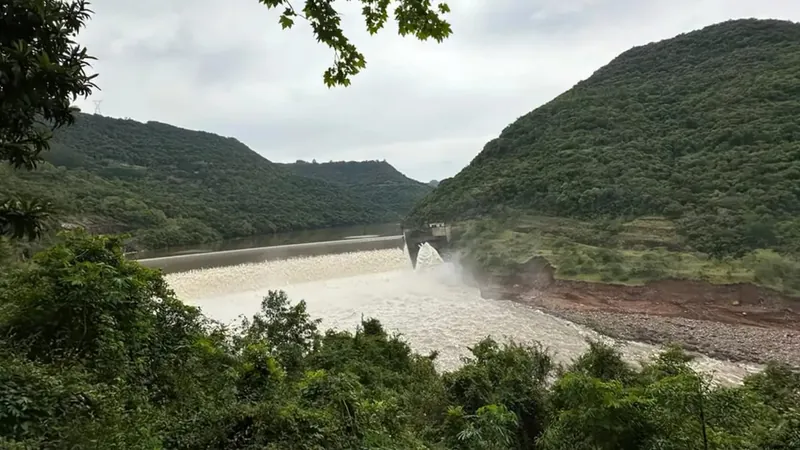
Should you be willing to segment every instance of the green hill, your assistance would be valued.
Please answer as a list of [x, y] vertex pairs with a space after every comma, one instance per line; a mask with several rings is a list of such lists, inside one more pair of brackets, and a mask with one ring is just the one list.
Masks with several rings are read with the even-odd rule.
[[433, 189], [430, 186], [407, 177], [385, 161], [335, 161], [324, 163], [298, 161], [294, 163], [281, 165], [297, 175], [316, 179], [335, 184], [348, 190], [358, 197], [396, 214], [398, 221], [411, 210], [414, 205]]
[[40, 196], [60, 207], [59, 220], [63, 223], [81, 225], [97, 232], [133, 232], [134, 246], [150, 248], [186, 244], [279, 231], [384, 222], [397, 219], [397, 213], [360, 197], [341, 185], [295, 174], [280, 165], [270, 162], [235, 139], [154, 122], [142, 123], [136, 121], [81, 114], [75, 125], [59, 130], [54, 138], [52, 149], [45, 157], [49, 163], [32, 173], [1, 168], [0, 188], [4, 193]]
[[800, 28], [797, 23], [773, 20], [736, 20], [628, 50], [562, 95], [516, 120], [483, 148], [473, 161], [452, 179], [445, 180], [413, 210], [406, 222], [413, 224], [443, 220], [451, 221], [499, 214], [503, 211], [594, 222], [652, 216], [669, 218], [686, 247], [715, 255], [740, 255], [757, 248], [771, 248], [794, 254], [800, 253]]

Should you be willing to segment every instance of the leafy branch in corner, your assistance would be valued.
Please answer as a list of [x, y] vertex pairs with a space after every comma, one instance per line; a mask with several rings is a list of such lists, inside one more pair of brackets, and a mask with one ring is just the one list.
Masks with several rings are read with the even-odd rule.
[[[71, 105], [77, 97], [88, 97], [97, 86], [92, 81], [97, 75], [89, 75], [85, 72], [93, 58], [74, 39], [92, 14], [87, 1], [19, 0], [12, 2], [5, 2], [0, 11], [0, 162], [8, 163], [15, 169], [33, 170], [42, 159], [40, 154], [48, 149], [53, 130], [74, 123], [76, 109]], [[9, 199], [0, 204], [0, 234], [33, 239], [40, 235], [43, 224], [36, 220], [43, 218], [47, 209], [45, 203], [37, 200], [25, 201]]]
[[[366, 67], [365, 57], [345, 35], [341, 27], [341, 15], [333, 6], [334, 0], [306, 0], [302, 12], [298, 12], [288, 0], [258, 0], [270, 9], [285, 7], [278, 20], [282, 28], [287, 29], [293, 26], [296, 18], [305, 19], [309, 23], [318, 42], [322, 42], [334, 51], [334, 62], [324, 73], [324, 82], [328, 87], [350, 85], [350, 78]], [[430, 0], [399, 0], [394, 10], [394, 18], [398, 24], [400, 36], [412, 35], [423, 41], [431, 38], [440, 43], [452, 33], [451, 25], [442, 17], [451, 11], [447, 3], [439, 3], [434, 7]], [[384, 27], [389, 17], [390, 0], [361, 0], [362, 12], [369, 34], [374, 35]]]

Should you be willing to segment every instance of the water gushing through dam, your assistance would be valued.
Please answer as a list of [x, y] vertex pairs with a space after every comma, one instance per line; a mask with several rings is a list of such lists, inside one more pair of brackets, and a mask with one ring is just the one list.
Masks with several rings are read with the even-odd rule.
[[[540, 341], [562, 362], [568, 362], [587, 348], [586, 338], [605, 339], [591, 330], [513, 302], [482, 299], [477, 288], [466, 285], [457, 265], [443, 261], [432, 247], [425, 245], [420, 249], [417, 268], [413, 270], [405, 250], [398, 248], [297, 258], [176, 273], [167, 276], [169, 283], [183, 300], [200, 307], [206, 315], [223, 322], [229, 322], [241, 315], [251, 315], [258, 310], [262, 299], [270, 289], [283, 289], [293, 301], [305, 300], [312, 316], [322, 318], [324, 328], [354, 329], [363, 317], [377, 317], [388, 330], [400, 332], [415, 350], [422, 353], [439, 350], [438, 367], [443, 370], [453, 369], [460, 364], [461, 357], [470, 355], [467, 347], [488, 336], [499, 340], [510, 339], [520, 342]], [[737, 382], [746, 374], [756, 371], [757, 367], [700, 357], [695, 363], [699, 369], [713, 372], [721, 382]], [[633, 361], [642, 360], [658, 350], [653, 345], [625, 342], [619, 345], [625, 356]]]

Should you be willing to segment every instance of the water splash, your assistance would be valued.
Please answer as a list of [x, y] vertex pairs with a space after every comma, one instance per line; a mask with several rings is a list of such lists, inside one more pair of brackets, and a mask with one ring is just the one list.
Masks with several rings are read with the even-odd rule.
[[416, 270], [426, 270], [431, 267], [441, 265], [444, 261], [435, 248], [426, 242], [419, 245], [420, 248], [417, 257]]
[[171, 288], [183, 299], [192, 299], [218, 296], [234, 292], [261, 291], [268, 289], [282, 289], [289, 285], [347, 277], [372, 273], [378, 273], [410, 269], [409, 257], [398, 248], [294, 258], [220, 267], [168, 274], [166, 278]]
[[[521, 343], [539, 341], [555, 353], [556, 360], [565, 363], [585, 351], [588, 346], [585, 338], [600, 339], [599, 335], [591, 330], [513, 302], [482, 299], [477, 288], [465, 285], [458, 266], [443, 260], [432, 246], [422, 245], [416, 270], [411, 270], [407, 254], [398, 249], [309, 257], [172, 274], [166, 275], [169, 284], [183, 300], [198, 306], [212, 318], [227, 324], [241, 314], [250, 315], [255, 313], [268, 289], [284, 289], [293, 301], [306, 300], [310, 315], [323, 319], [323, 328], [354, 329], [363, 316], [379, 318], [387, 330], [401, 332], [414, 350], [424, 353], [438, 350], [437, 368], [449, 371], [461, 365], [461, 358], [470, 354], [466, 347], [489, 335], [501, 340], [509, 338]], [[715, 374], [717, 379], [729, 383], [738, 382], [747, 374], [758, 370], [758, 366], [733, 363], [701, 357], [694, 362], [696, 368]], [[658, 348], [644, 343], [620, 342], [620, 348], [627, 360], [635, 362], [655, 353]]]

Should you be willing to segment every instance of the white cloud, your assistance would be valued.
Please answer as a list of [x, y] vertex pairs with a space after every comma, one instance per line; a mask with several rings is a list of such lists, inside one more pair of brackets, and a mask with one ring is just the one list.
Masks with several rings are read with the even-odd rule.
[[297, 28], [283, 32], [277, 24], [277, 14], [254, 0], [150, 0], [96, 0], [92, 6], [96, 13], [81, 39], [98, 59], [95, 65], [101, 91], [79, 105], [91, 112], [94, 100], [102, 100], [103, 115], [160, 121], [236, 137], [274, 161], [365, 159], [385, 159], [412, 177], [424, 180], [452, 176], [481, 150], [484, 143], [514, 119], [558, 95], [626, 49], [732, 18], [752, 17], [800, 20], [800, 3], [793, 0], [479, 0], [451, 0], [453, 37], [441, 44], [398, 37], [393, 24], [377, 36], [369, 36], [360, 20], [357, 2], [339, 2], [347, 33], [367, 57], [369, 67], [347, 88], [327, 89], [322, 83], [322, 73], [332, 60], [330, 50], [315, 42], [308, 27], [299, 22]]

